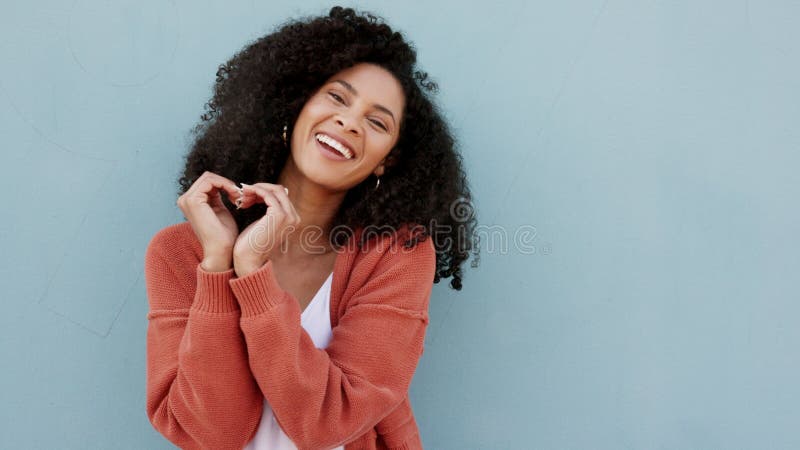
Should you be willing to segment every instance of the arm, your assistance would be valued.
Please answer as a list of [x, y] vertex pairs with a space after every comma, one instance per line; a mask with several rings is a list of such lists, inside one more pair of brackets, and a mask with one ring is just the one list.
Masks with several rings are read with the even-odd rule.
[[206, 272], [187, 254], [176, 253], [176, 244], [164, 233], [157, 233], [148, 247], [145, 259], [146, 286], [149, 302], [147, 337], [147, 380], [146, 385], [147, 415], [154, 428], [177, 446], [187, 449], [241, 449], [253, 436], [260, 421], [263, 407], [263, 398], [249, 371], [245, 346], [239, 325], [240, 312], [228, 283], [234, 272]]
[[364, 258], [377, 258], [377, 263], [361, 276], [370, 276], [348, 302], [348, 308], [333, 331], [327, 349], [318, 349], [300, 323], [300, 308], [297, 300], [277, 284], [270, 261], [257, 270], [241, 278], [233, 278], [230, 283], [242, 310], [241, 324], [250, 357], [250, 367], [280, 426], [300, 449], [328, 448], [349, 442], [371, 429], [403, 402], [422, 352], [428, 319], [428, 305], [435, 269], [435, 251], [430, 238], [410, 250], [401, 249], [383, 253], [375, 252]]

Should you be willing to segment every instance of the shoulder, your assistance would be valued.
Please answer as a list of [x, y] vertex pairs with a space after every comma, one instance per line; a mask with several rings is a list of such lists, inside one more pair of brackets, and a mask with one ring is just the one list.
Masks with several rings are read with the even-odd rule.
[[[431, 235], [417, 241], [413, 246], [407, 247], [406, 242], [418, 232], [405, 225], [395, 230], [359, 228], [354, 235], [353, 242], [348, 243], [349, 250], [356, 254], [356, 263], [369, 265], [420, 264], [426, 266], [435, 265], [436, 252]], [[363, 235], [367, 235], [368, 239], [361, 247], [357, 244]]]
[[[428, 236], [410, 248], [406, 248], [404, 244], [409, 235], [406, 229], [400, 229], [394, 233], [372, 239], [361, 248], [349, 248], [353, 254], [348, 283], [357, 288], [353, 294], [358, 297], [389, 304], [406, 309], [427, 309], [428, 302], [436, 269], [436, 253], [432, 238]], [[355, 236], [360, 236], [361, 229]]]

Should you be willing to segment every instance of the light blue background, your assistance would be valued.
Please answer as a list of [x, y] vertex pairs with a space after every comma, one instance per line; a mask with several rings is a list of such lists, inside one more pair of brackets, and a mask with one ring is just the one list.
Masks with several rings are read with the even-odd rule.
[[[800, 319], [798, 176], [800, 165], [800, 2], [581, 1], [481, 3], [452, 1], [370, 2], [355, 5], [377, 12], [416, 43], [421, 65], [441, 84], [438, 99], [457, 133], [469, 173], [482, 229], [497, 239], [484, 239], [479, 269], [466, 268], [465, 289], [458, 294], [442, 283], [434, 288], [425, 352], [410, 390], [424, 445], [431, 449], [800, 449]], [[183, 219], [175, 204], [175, 187], [190, 133], [211, 93], [216, 67], [247, 43], [290, 16], [325, 13], [331, 5], [323, 2], [201, 2], [150, 0], [110, 1], [5, 2], [0, 15], [0, 130], [2, 134], [2, 186], [8, 197], [0, 221], [2, 312], [0, 431], [3, 448], [172, 448], [149, 424], [145, 410], [145, 342], [147, 303], [142, 274], [145, 245], [156, 230]], [[515, 233], [528, 231], [526, 248], [514, 243]]]

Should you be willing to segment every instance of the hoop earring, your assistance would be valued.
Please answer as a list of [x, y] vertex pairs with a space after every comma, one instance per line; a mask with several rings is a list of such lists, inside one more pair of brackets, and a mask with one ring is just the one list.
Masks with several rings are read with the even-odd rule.
[[285, 124], [283, 128], [283, 131], [282, 136], [284, 144], [287, 145], [287, 134], [288, 124]]

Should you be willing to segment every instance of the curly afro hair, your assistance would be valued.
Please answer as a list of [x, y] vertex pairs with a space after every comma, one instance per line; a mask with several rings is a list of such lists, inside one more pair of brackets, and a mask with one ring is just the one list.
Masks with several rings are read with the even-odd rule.
[[[281, 137], [284, 124], [289, 124], [289, 133], [305, 103], [331, 75], [362, 62], [377, 64], [394, 75], [402, 87], [406, 101], [397, 144], [390, 152], [387, 167], [376, 191], [374, 174], [348, 191], [333, 221], [332, 228], [348, 230], [373, 227], [399, 230], [408, 225], [415, 231], [404, 243], [407, 249], [431, 235], [436, 249], [435, 283], [452, 276], [451, 289], [462, 290], [462, 265], [471, 250], [475, 252], [474, 267], [478, 261], [475, 228], [475, 213], [460, 154], [456, 151], [456, 142], [440, 112], [424, 91], [435, 92], [439, 89], [426, 73], [415, 69], [416, 49], [375, 15], [358, 13], [351, 8], [335, 6], [324, 16], [293, 20], [281, 24], [276, 31], [251, 42], [218, 68], [212, 98], [206, 105], [199, 124], [192, 131], [194, 142], [186, 157], [179, 191], [182, 195], [204, 171], [211, 171], [233, 180], [249, 183], [264, 182], [275, 183], [290, 154]], [[222, 195], [226, 207], [232, 212], [240, 230], [264, 215], [267, 206], [262, 203], [239, 211]], [[331, 239], [333, 245], [342, 245], [341, 240]], [[344, 242], [354, 234], [344, 233]]]

